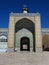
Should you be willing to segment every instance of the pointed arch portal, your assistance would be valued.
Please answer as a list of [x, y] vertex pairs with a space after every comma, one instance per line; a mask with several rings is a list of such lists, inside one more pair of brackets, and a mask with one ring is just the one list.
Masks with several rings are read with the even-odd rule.
[[[26, 18], [24, 18], [18, 21], [15, 25], [15, 33], [17, 33], [19, 30], [23, 29], [23, 28], [28, 29], [32, 34], [33, 35], [33, 50], [35, 52], [35, 24], [30, 20]], [[22, 37], [21, 42], [22, 43], [22, 41], [25, 39], [25, 40], [28, 40], [28, 42], [29, 42], [28, 38], [27, 37]], [[22, 45], [21, 45], [20, 50], [22, 48]], [[15, 44], [14, 44], [14, 48], [15, 48]], [[29, 49], [29, 45], [28, 45], [28, 49]], [[27, 42], [27, 41], [26, 42]], [[30, 44], [30, 43], [29, 43]]]

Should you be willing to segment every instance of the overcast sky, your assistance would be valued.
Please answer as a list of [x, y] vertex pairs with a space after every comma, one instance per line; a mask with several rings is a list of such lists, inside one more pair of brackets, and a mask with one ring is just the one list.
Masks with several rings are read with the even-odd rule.
[[28, 8], [30, 13], [34, 13], [39, 12], [41, 15], [41, 24], [42, 28], [49, 28], [49, 0], [0, 0], [0, 28], [8, 28], [9, 19], [9, 15], [11, 12], [20, 13], [22, 12], [22, 9], [25, 4]]

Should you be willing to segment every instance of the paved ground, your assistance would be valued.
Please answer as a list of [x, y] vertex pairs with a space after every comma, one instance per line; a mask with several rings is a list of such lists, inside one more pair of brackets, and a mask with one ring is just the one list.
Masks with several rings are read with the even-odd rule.
[[13, 53], [0, 53], [0, 65], [49, 65], [49, 52], [36, 53], [32, 52], [15, 52]]

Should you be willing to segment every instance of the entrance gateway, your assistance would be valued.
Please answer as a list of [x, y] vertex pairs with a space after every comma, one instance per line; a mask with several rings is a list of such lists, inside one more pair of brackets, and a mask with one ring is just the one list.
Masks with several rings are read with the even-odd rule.
[[42, 50], [42, 41], [41, 28], [40, 15], [39, 13], [28, 13], [27, 14], [28, 10], [27, 8], [23, 8], [23, 13], [11, 13], [10, 15], [9, 22], [9, 26], [8, 39], [8, 51], [11, 51], [12, 53], [12, 49], [14, 52], [16, 48], [19, 48], [20, 51], [30, 51], [30, 48], [32, 48], [32, 51], [36, 52], [34, 51], [38, 52], [41, 52]]

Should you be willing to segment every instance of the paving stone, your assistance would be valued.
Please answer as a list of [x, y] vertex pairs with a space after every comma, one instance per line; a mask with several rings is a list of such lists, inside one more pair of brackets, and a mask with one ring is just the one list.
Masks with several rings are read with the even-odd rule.
[[14, 52], [10, 53], [0, 53], [0, 65], [49, 65], [49, 52], [44, 52], [38, 53], [34, 52], [36, 53], [32, 52]]

